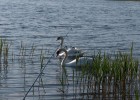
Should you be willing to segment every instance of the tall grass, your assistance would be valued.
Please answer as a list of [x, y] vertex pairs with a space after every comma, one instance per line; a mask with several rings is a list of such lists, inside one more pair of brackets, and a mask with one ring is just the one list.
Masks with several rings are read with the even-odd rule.
[[[21, 43], [18, 45], [16, 46], [20, 48], [16, 48], [16, 50], [13, 49], [15, 49], [13, 44], [12, 42], [7, 40], [8, 39], [2, 39], [4, 38], [0, 37], [0, 67], [6, 68], [5, 65], [7, 66], [8, 64], [8, 60], [11, 64], [13, 62], [14, 64], [14, 60], [16, 62], [18, 61], [21, 65], [25, 65], [27, 62], [33, 64], [33, 62], [37, 63], [40, 63], [40, 67], [41, 65], [40, 70], [41, 70], [43, 66], [46, 53], [47, 52], [43, 51], [43, 49], [42, 47], [41, 52], [39, 52], [39, 48], [38, 50], [34, 43], [31, 45], [29, 45], [25, 43], [22, 40]], [[40, 57], [37, 57], [38, 56]], [[38, 59], [38, 62], [37, 61]]]
[[[133, 58], [133, 43], [129, 53], [123, 52], [116, 52], [114, 55], [116, 56], [111, 56], [109, 55], [105, 52], [98, 51], [97, 53], [94, 53], [94, 58], [92, 66], [87, 65], [81, 67], [80, 72], [77, 68], [73, 70], [72, 75], [72, 82], [69, 82], [69, 79], [67, 71], [65, 67], [62, 68], [62, 72], [59, 79], [60, 85], [62, 86], [59, 90], [59, 92], [62, 92], [63, 96], [67, 94], [69, 85], [72, 84], [73, 88], [73, 99], [118, 99], [129, 100], [134, 99], [138, 100], [139, 98], [139, 90], [140, 80], [139, 82], [140, 77], [140, 73], [138, 68], [139, 64], [138, 60]], [[32, 45], [30, 51], [27, 49], [27, 45], [22, 42], [21, 43], [20, 45], [18, 59], [20, 62], [25, 64], [29, 59], [33, 62], [34, 54], [35, 56], [36, 47], [34, 44]], [[9, 56], [11, 52], [10, 48], [11, 44], [5, 39], [0, 38], [0, 65], [4, 65], [8, 65]], [[42, 47], [40, 54], [39, 52], [39, 57], [40, 71], [41, 71], [44, 66], [46, 53]], [[43, 87], [44, 94], [45, 92], [46, 94], [45, 88], [43, 85], [43, 81], [41, 77], [39, 79], [39, 85]], [[26, 67], [25, 69], [25, 74], [26, 72]], [[14, 55], [13, 53], [12, 51], [12, 55]], [[11, 60], [15, 60], [17, 59], [13, 59]], [[1, 66], [0, 67], [1, 70]], [[34, 91], [34, 87], [33, 90]], [[33, 93], [34, 96], [34, 92]]]
[[[78, 84], [76, 87], [79, 87], [80, 92], [79, 93], [81, 99], [116, 99], [129, 100], [133, 98], [138, 99], [139, 97], [138, 92], [139, 94], [139, 90], [135, 90], [136, 86], [136, 84], [140, 84], [140, 83], [137, 83], [138, 75], [139, 72], [138, 67], [139, 63], [138, 60], [133, 58], [133, 43], [129, 53], [121, 52], [120, 51], [115, 53], [115, 56], [108, 56], [107, 53], [99, 51], [95, 54], [94, 53], [94, 58], [92, 66], [87, 65], [81, 67], [81, 73], [79, 74], [75, 74], [77, 73], [76, 69], [73, 73], [73, 85], [75, 87], [75, 84], [79, 83]], [[75, 92], [72, 94], [77, 94], [77, 92]], [[75, 77], [79, 77], [80, 78], [75, 78]]]
[[3, 59], [3, 64], [6, 65], [8, 64], [8, 59], [9, 49], [11, 45], [12, 44], [5, 39], [0, 38], [0, 63], [1, 65]]

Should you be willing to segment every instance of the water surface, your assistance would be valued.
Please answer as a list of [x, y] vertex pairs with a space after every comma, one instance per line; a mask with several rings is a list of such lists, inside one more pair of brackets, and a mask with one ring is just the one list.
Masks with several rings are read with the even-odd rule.
[[[130, 1], [90, 0], [28, 0], [1, 0], [0, 7], [0, 36], [7, 39], [10, 43], [11, 40], [13, 44], [12, 49], [16, 57], [14, 62], [10, 61], [8, 63], [7, 68], [3, 67], [0, 73], [0, 96], [1, 100], [22, 100], [24, 96], [33, 83], [40, 71], [39, 53], [41, 52], [42, 46], [47, 55], [47, 59], [45, 61], [47, 62], [48, 58], [53, 54], [59, 44], [56, 40], [56, 36], [66, 36], [65, 39], [65, 45], [70, 46], [75, 46], [85, 51], [86, 55], [90, 55], [96, 50], [102, 50], [111, 53], [118, 50], [129, 51], [132, 41], [134, 44], [134, 56], [139, 58], [140, 52], [140, 38], [139, 34], [140, 28], [140, 2], [136, 1]], [[27, 99], [32, 100], [40, 98], [40, 100], [49, 99], [72, 99], [71, 92], [70, 90], [68, 93], [69, 94], [66, 98], [62, 98], [62, 95], [57, 91], [61, 86], [58, 80], [61, 72], [59, 68], [59, 62], [54, 56], [50, 62], [45, 69], [42, 78], [44, 87], [40, 82], [35, 83], [36, 88], [30, 92]], [[29, 61], [27, 56], [26, 59], [26, 63], [24, 64], [19, 63], [18, 59], [21, 42], [22, 40], [27, 49], [27, 55], [31, 54], [30, 53], [31, 46], [33, 43], [37, 46], [34, 59], [34, 65]], [[72, 74], [72, 69], [68, 68], [69, 76], [73, 75]]]

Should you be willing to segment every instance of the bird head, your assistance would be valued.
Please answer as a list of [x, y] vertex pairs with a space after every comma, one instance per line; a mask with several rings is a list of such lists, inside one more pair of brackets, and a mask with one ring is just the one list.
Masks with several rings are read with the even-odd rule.
[[63, 38], [64, 37], [61, 36], [57, 37], [57, 40], [63, 40]]

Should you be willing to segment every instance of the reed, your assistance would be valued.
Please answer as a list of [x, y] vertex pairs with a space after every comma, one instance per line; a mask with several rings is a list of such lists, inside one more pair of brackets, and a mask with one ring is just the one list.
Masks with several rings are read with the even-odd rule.
[[3, 65], [8, 65], [9, 49], [11, 45], [12, 44], [5, 39], [1, 38], [0, 39], [0, 63], [1, 65], [3, 59]]
[[[102, 53], [101, 51], [94, 52], [94, 58], [92, 66], [86, 65], [87, 66], [82, 66], [80, 70], [77, 68], [73, 70], [72, 75], [72, 82], [69, 83], [69, 77], [67, 71], [68, 70], [64, 67], [66, 66], [62, 67], [62, 72], [60, 75], [59, 81], [61, 86], [62, 87], [58, 90], [63, 94], [64, 97], [68, 92], [68, 90], [69, 84], [72, 84], [73, 88], [73, 99], [121, 99], [125, 100], [130, 99], [134, 99], [139, 100], [139, 87], [140, 83], [139, 78], [140, 80], [140, 74], [139, 76], [140, 70], [138, 69], [139, 63], [138, 59], [133, 58], [133, 42], [129, 53], [119, 51], [114, 53], [115, 56], [111, 56], [109, 55], [105, 52]], [[26, 45], [22, 42], [21, 42], [19, 50], [18, 60], [22, 63], [26, 63], [25, 61], [31, 60], [32, 61], [36, 52], [34, 51], [37, 50], [35, 45], [33, 43], [29, 52]], [[0, 38], [0, 65], [8, 65], [9, 56], [11, 52], [10, 48], [11, 44], [5, 39]], [[40, 72], [41, 72], [44, 66], [46, 53], [42, 46], [41, 53], [39, 50], [39, 56]], [[39, 86], [43, 87], [44, 94], [46, 93], [43, 81], [41, 77], [40, 76], [39, 82]], [[35, 87], [33, 87], [33, 95], [35, 95], [34, 91]], [[11, 55], [15, 55], [13, 53], [13, 51]], [[15, 60], [17, 59], [13, 59], [11, 60]], [[40, 87], [38, 91], [41, 89]]]
[[1, 37], [0, 40], [0, 66], [1, 64], [2, 55], [3, 45], [3, 41]]
[[3, 46], [3, 41], [1, 37], [0, 40], [0, 58], [2, 56], [2, 52]]
[[4, 43], [3, 51], [4, 63], [4, 64], [8, 64], [8, 60], [9, 48], [10, 46], [6, 43]]
[[43, 47], [42, 47], [40, 55], [40, 67], [41, 65], [40, 71], [42, 71], [43, 66], [44, 62], [44, 58]]
[[30, 58], [32, 62], [34, 61], [32, 61], [35, 53], [36, 47], [34, 43], [33, 43], [31, 47], [31, 50], [29, 56], [29, 60]]
[[25, 59], [26, 55], [26, 49], [27, 51], [26, 46], [25, 42], [24, 44], [22, 40], [21, 43], [19, 50], [19, 55], [18, 60], [19, 60], [21, 64], [25, 64], [25, 63], [26, 57]]
[[[136, 84], [140, 84], [140, 83], [135, 82], [137, 81], [139, 77], [138, 76], [139, 71], [138, 68], [139, 63], [138, 60], [133, 58], [133, 43], [129, 53], [119, 51], [115, 53], [115, 56], [108, 56], [107, 53], [99, 51], [96, 53], [94, 53], [94, 58], [92, 66], [87, 65], [81, 67], [81, 72], [77, 77], [77, 70], [74, 70], [72, 79], [73, 81], [72, 83], [74, 87], [72, 88], [79, 87], [81, 98], [82, 99], [96, 99], [94, 98], [101, 99], [121, 99], [126, 100], [132, 98], [138, 99], [139, 97], [138, 93], [140, 92], [138, 90], [134, 92], [132, 92], [136, 86]], [[73, 90], [74, 94], [78, 94], [76, 93], [78, 92]], [[74, 85], [77, 84], [78, 82], [78, 85]], [[78, 77], [80, 78], [75, 78]]]

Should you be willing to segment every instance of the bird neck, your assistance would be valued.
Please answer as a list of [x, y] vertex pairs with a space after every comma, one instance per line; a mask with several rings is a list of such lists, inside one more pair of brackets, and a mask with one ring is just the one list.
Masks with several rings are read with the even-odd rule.
[[64, 67], [66, 65], [67, 53], [65, 49], [64, 53], [65, 51], [64, 57], [61, 63], [61, 66]]
[[61, 48], [62, 48], [64, 40], [62, 39], [61, 38], [61, 43], [60, 44]]

